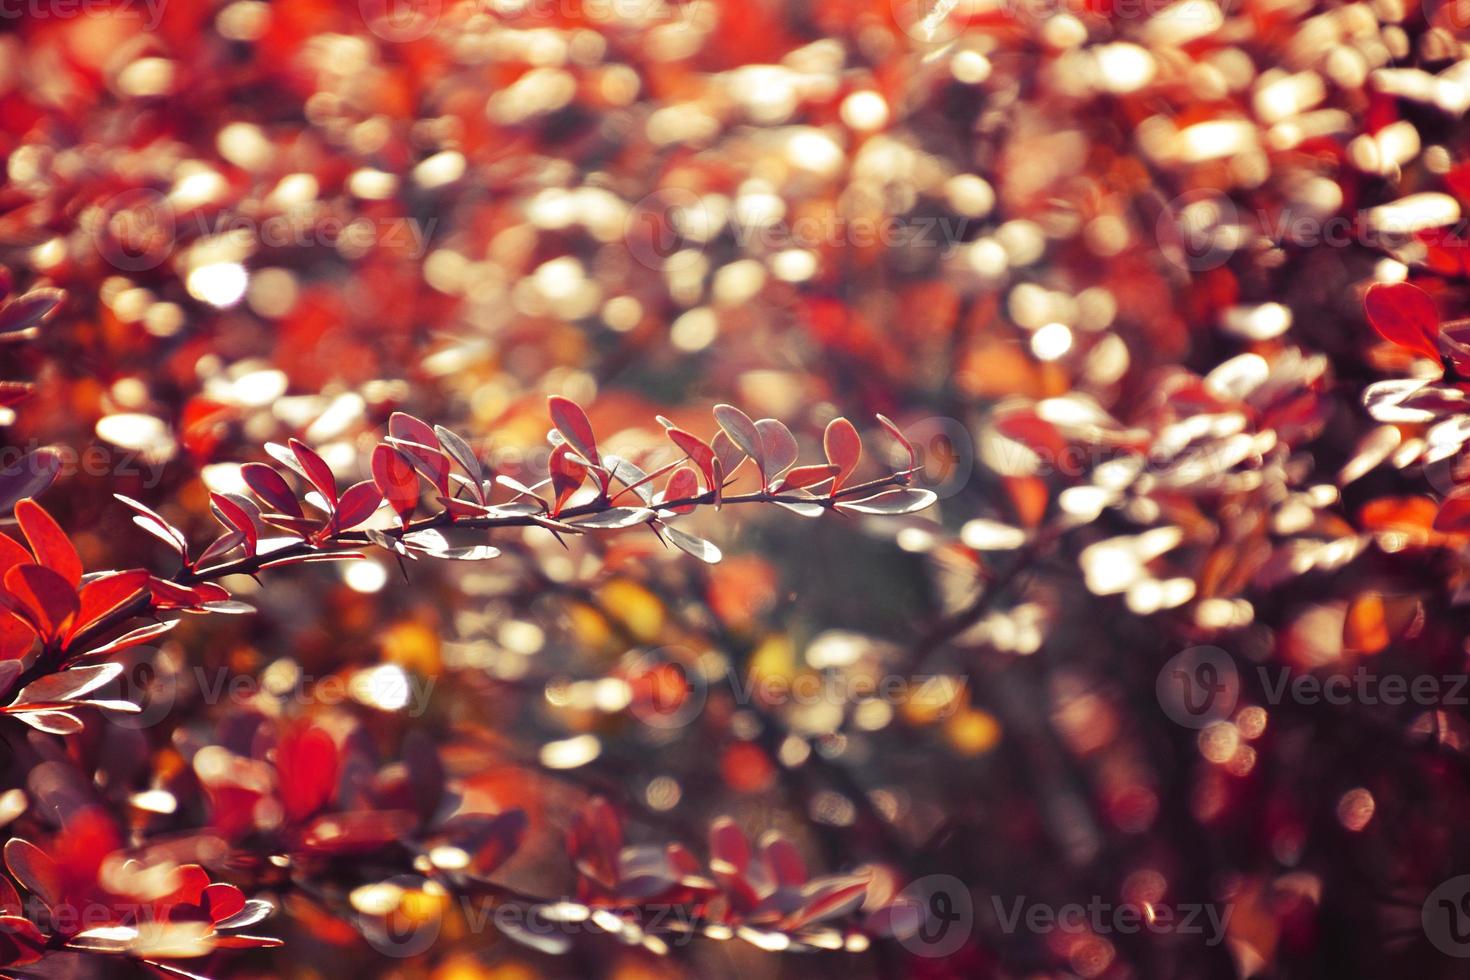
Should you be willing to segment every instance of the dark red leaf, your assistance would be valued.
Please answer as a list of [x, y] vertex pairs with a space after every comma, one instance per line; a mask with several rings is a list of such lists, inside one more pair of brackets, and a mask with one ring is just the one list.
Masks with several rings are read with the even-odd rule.
[[355, 527], [369, 519], [381, 504], [383, 496], [373, 481], [363, 481], [348, 488], [342, 495], [335, 519], [338, 531], [347, 530]]
[[247, 555], [255, 555], [257, 546], [258, 534], [255, 522], [251, 514], [242, 507], [237, 502], [222, 494], [211, 492], [210, 499], [216, 516], [225, 527], [236, 531], [241, 534]]
[[0, 408], [7, 408], [16, 405], [33, 393], [35, 386], [27, 382], [11, 381], [0, 381]]
[[438, 447], [392, 438], [391, 443], [431, 485], [436, 488], [441, 496], [448, 496], [450, 492], [449, 480], [450, 472], [450, 461]]
[[1376, 283], [1367, 290], [1364, 301], [1365, 310], [1370, 323], [1381, 336], [1399, 346], [1412, 350], [1438, 362], [1440, 356], [1437, 338], [1439, 333], [1439, 315], [1433, 299], [1419, 287], [1405, 282], [1392, 283]]
[[247, 485], [256, 496], [276, 512], [293, 517], [303, 517], [303, 512], [300, 503], [284, 478], [273, 468], [263, 463], [252, 462], [242, 465], [241, 474]]
[[1470, 532], [1470, 487], [1462, 487], [1450, 494], [1441, 504], [1433, 523], [1434, 529], [1446, 533], [1463, 533]]
[[49, 487], [59, 473], [62, 463], [61, 455], [51, 448], [42, 448], [27, 454], [18, 461], [0, 470], [0, 514], [8, 513], [20, 498], [37, 496]]
[[19, 838], [12, 838], [5, 844], [3, 853], [6, 867], [21, 886], [48, 906], [55, 906], [63, 898], [63, 881], [61, 871], [56, 862], [38, 847], [26, 840]]
[[394, 448], [386, 444], [379, 444], [374, 450], [371, 461], [371, 468], [374, 480], [382, 494], [406, 527], [417, 504], [419, 497], [419, 478], [413, 466]]
[[2, 915], [0, 919], [0, 966], [21, 967], [39, 961], [45, 953], [47, 941], [45, 936], [36, 925], [26, 918], [16, 915]]
[[548, 465], [553, 487], [554, 501], [552, 512], [553, 516], [559, 514], [569, 498], [580, 488], [586, 477], [588, 469], [573, 457], [574, 447], [567, 442], [559, 445], [552, 451]]
[[30, 329], [37, 326], [50, 316], [66, 296], [61, 290], [52, 288], [34, 289], [0, 307], [0, 334]]
[[328, 465], [314, 450], [297, 440], [291, 439], [288, 443], [307, 478], [323, 497], [330, 508], [335, 509], [338, 499], [335, 476]]

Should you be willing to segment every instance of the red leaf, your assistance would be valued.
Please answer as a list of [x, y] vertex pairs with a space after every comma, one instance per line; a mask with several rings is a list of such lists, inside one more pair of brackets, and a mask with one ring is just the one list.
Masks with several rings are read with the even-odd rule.
[[682, 451], [686, 453], [699, 469], [709, 487], [713, 487], [716, 483], [713, 470], [715, 455], [713, 449], [701, 439], [681, 429], [671, 427], [666, 430], [666, 434]]
[[807, 873], [804, 862], [796, 846], [789, 840], [772, 831], [762, 839], [761, 846], [764, 860], [777, 886], [795, 887], [806, 883]]
[[328, 465], [317, 453], [300, 441], [291, 438], [288, 444], [309, 480], [324, 498], [332, 509], [336, 508], [338, 497], [335, 477]]
[[595, 465], [602, 465], [592, 425], [584, 410], [574, 402], [562, 396], [551, 396], [548, 400], [549, 413], [554, 426], [584, 460]]
[[275, 766], [279, 779], [279, 797], [287, 819], [293, 822], [300, 822], [320, 808], [330, 798], [335, 787], [338, 765], [338, 750], [330, 735], [309, 723], [298, 723], [287, 728], [278, 741], [275, 752]]
[[29, 396], [34, 390], [34, 385], [26, 382], [8, 381], [0, 381], [0, 407], [10, 407], [20, 402]]
[[839, 469], [833, 481], [830, 493], [835, 495], [843, 484], [856, 468], [861, 457], [862, 447], [860, 436], [851, 422], [844, 418], [838, 417], [829, 423], [824, 433], [824, 449], [829, 463]]
[[0, 609], [0, 663], [17, 660], [26, 656], [33, 645], [36, 637], [35, 630], [22, 618], [6, 609]]
[[211, 503], [215, 509], [217, 518], [228, 528], [239, 532], [244, 540], [246, 554], [252, 556], [256, 553], [258, 534], [255, 522], [250, 514], [237, 502], [222, 494], [211, 492], [210, 497]]
[[1440, 360], [1438, 343], [1439, 315], [1433, 300], [1425, 291], [1409, 283], [1376, 283], [1367, 290], [1364, 301], [1365, 310], [1370, 323], [1381, 336], [1397, 345], [1423, 354], [1436, 362]]
[[386, 444], [380, 444], [375, 448], [371, 461], [371, 468], [374, 481], [406, 527], [420, 497], [418, 476], [412, 465], [394, 448]]
[[244, 893], [236, 886], [225, 883], [213, 883], [204, 888], [200, 902], [210, 922], [217, 923], [227, 919], [244, 910], [246, 903]]
[[1456, 490], [1443, 501], [1433, 523], [1433, 529], [1448, 533], [1463, 533], [1470, 532], [1470, 487], [1463, 487]]
[[[670, 502], [697, 496], [699, 492], [697, 474], [691, 467], [683, 466], [675, 470], [670, 476], [665, 488], [663, 502], [666, 506]], [[672, 508], [678, 514], [689, 513], [695, 509], [694, 503]]]
[[46, 949], [46, 937], [35, 924], [25, 917], [14, 915], [2, 915], [0, 919], [0, 966], [19, 967], [34, 963], [41, 959]]
[[390, 435], [398, 439], [436, 449], [441, 447], [434, 429], [424, 421], [405, 412], [393, 412], [389, 419], [388, 430]]
[[45, 643], [49, 643], [64, 635], [74, 621], [79, 609], [78, 593], [67, 580], [51, 569], [37, 565], [19, 565], [10, 569], [4, 576], [4, 586], [8, 595], [0, 596], [11, 609], [30, 623]]
[[579, 489], [586, 477], [588, 470], [570, 454], [576, 448], [567, 443], [559, 444], [552, 452], [549, 461], [549, 470], [555, 499], [552, 511], [553, 516], [558, 515], [568, 499]]
[[711, 869], [717, 874], [743, 876], [748, 869], [751, 857], [751, 850], [748, 840], [730, 817], [720, 817], [711, 825], [709, 833], [709, 846], [711, 858]]
[[146, 570], [131, 570], [105, 575], [87, 582], [79, 591], [79, 610], [70, 636], [74, 636], [118, 609], [133, 601], [148, 588], [150, 576]]
[[829, 464], [814, 464], [794, 468], [790, 470], [776, 488], [776, 492], [813, 486], [821, 483], [840, 473], [840, 468]]
[[5, 534], [0, 534], [0, 580], [3, 580], [3, 575], [16, 565], [35, 563], [33, 556], [20, 544]]
[[373, 481], [363, 481], [348, 488], [342, 495], [335, 518], [337, 530], [348, 530], [368, 520], [378, 508], [383, 498], [381, 493]]
[[391, 437], [391, 443], [431, 485], [436, 488], [441, 496], [448, 496], [450, 492], [449, 484], [450, 464], [448, 459], [438, 447], [426, 445]]
[[303, 512], [300, 503], [284, 478], [274, 468], [262, 463], [253, 462], [242, 465], [241, 476], [254, 494], [276, 512], [293, 517], [303, 517]]
[[82, 572], [82, 563], [69, 538], [52, 517], [32, 499], [26, 498], [16, 504], [15, 515], [29, 543], [38, 563], [59, 574], [74, 587], [80, 583]]

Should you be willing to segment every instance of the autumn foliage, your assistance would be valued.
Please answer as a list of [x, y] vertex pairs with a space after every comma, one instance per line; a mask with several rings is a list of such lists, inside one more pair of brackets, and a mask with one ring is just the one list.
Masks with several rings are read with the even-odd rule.
[[0, 12], [0, 977], [401, 975], [415, 977], [1453, 977], [1470, 954], [1470, 643], [1470, 140], [1467, 2], [760, 2], [28, 0]]

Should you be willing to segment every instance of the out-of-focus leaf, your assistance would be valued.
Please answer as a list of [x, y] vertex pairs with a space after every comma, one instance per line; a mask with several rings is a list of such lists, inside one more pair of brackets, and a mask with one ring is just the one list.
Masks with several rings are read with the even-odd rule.
[[19, 499], [38, 496], [53, 483], [61, 468], [61, 457], [54, 449], [42, 448], [28, 453], [18, 461], [0, 470], [0, 514], [9, 513]]

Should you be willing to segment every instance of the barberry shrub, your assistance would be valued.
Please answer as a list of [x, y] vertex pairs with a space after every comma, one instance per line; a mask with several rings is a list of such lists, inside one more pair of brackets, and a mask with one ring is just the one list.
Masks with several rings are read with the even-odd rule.
[[[568, 833], [575, 894], [532, 895], [507, 888], [490, 877], [520, 846], [527, 817], [518, 809], [485, 809], [462, 798], [438, 745], [419, 731], [404, 735], [399, 763], [385, 764], [357, 736], [301, 715], [222, 717], [215, 724], [250, 728], [247, 748], [236, 753], [228, 740], [193, 747], [190, 778], [200, 821], [160, 844], [120, 819], [104, 788], [120, 789], [102, 768], [89, 780], [83, 759], [39, 738], [95, 738], [115, 715], [142, 714], [146, 705], [109, 695], [125, 668], [118, 656], [170, 634], [186, 615], [240, 615], [254, 612], [228, 585], [300, 564], [361, 561], [374, 548], [391, 555], [411, 588], [411, 565], [429, 559], [482, 562], [498, 559], [497, 532], [540, 527], [556, 538], [643, 532], [707, 564], [722, 560], [719, 547], [674, 523], [699, 509], [771, 504], [811, 519], [826, 513], [905, 516], [932, 505], [934, 491], [910, 486], [919, 465], [915, 448], [889, 419], [878, 420], [900, 447], [907, 465], [877, 477], [857, 481], [864, 443], [853, 423], [839, 416], [825, 427], [822, 462], [800, 464], [798, 439], [779, 419], [752, 419], [733, 405], [717, 405], [709, 440], [660, 418], [674, 458], [650, 471], [602, 449], [589, 415], [573, 400], [552, 396], [547, 474], [530, 485], [486, 466], [466, 437], [403, 412], [392, 413], [384, 436], [357, 466], [369, 476], [348, 486], [321, 455], [299, 439], [263, 447], [272, 462], [248, 461], [238, 468], [246, 493], [208, 492], [217, 535], [201, 545], [147, 504], [118, 493], [135, 526], [165, 546], [144, 568], [87, 570], [66, 530], [36, 499], [59, 470], [54, 451], [32, 451], [3, 475], [17, 537], [0, 534], [0, 714], [33, 730], [29, 791], [55, 801], [58, 810], [3, 847], [11, 881], [0, 877], [4, 969], [27, 968], [59, 955], [120, 957], [175, 975], [192, 975], [186, 963], [223, 951], [280, 946], [280, 939], [254, 934], [275, 907], [246, 891], [300, 889], [334, 913], [362, 916], [371, 935], [390, 935], [380, 920], [398, 912], [405, 883], [433, 895], [471, 897], [552, 921], [591, 921], [624, 941], [667, 952], [669, 933], [743, 937], [755, 944], [838, 949], [864, 935], [891, 935], [896, 915], [913, 928], [913, 911], [894, 912], [900, 885], [892, 869], [871, 867], [809, 879], [800, 852], [778, 833], [763, 837], [757, 850], [728, 819], [711, 825], [707, 866], [684, 844], [626, 846], [619, 816], [607, 801], [593, 797]], [[63, 298], [56, 290], [36, 290], [0, 307], [1, 342], [24, 342]], [[127, 798], [133, 810], [185, 815], [177, 789], [156, 788]], [[11, 790], [7, 819], [26, 827], [27, 793]], [[557, 943], [501, 921], [502, 930], [540, 949]], [[25, 382], [5, 386], [7, 408], [30, 393]], [[745, 467], [755, 484], [748, 492], [728, 493]], [[239, 885], [210, 876], [223, 868]]]

